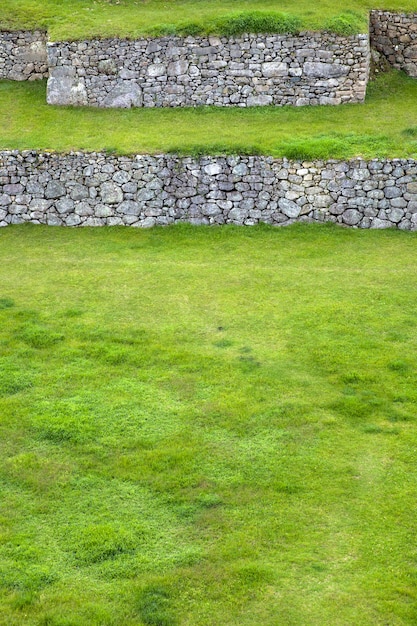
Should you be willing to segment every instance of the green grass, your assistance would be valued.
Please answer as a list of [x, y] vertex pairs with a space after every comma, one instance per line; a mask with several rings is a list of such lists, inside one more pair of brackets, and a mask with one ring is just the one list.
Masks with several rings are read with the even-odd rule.
[[26, 226], [0, 230], [0, 623], [5, 626], [298, 626], [381, 626], [408, 626], [417, 622], [416, 417], [417, 383], [416, 289], [416, 233], [363, 231], [324, 226], [200, 228], [185, 226], [161, 229], [66, 229]]
[[368, 10], [376, 8], [386, 8], [396, 11], [416, 11], [414, 0], [380, 0], [352, 0], [347, 11], [334, 0], [320, 0], [314, 3], [307, 1], [282, 0], [278, 3], [272, 0], [97, 0], [14, 0], [2, 0], [0, 15], [0, 28], [29, 28], [39, 27], [48, 28], [52, 40], [115, 36], [137, 37], [145, 34], [172, 33], [222, 32], [223, 21], [239, 14], [257, 11], [269, 15], [269, 25], [271, 13], [280, 15], [284, 14], [297, 28], [320, 29], [326, 28], [347, 34], [354, 32], [366, 32]]
[[104, 150], [120, 153], [158, 153], [171, 151], [189, 154], [220, 153], [257, 153], [294, 158], [348, 158], [356, 156], [371, 158], [378, 156], [417, 157], [417, 81], [395, 72], [384, 75], [369, 85], [366, 103], [362, 105], [344, 105], [340, 107], [260, 107], [252, 109], [203, 107], [192, 109], [160, 109], [102, 110], [87, 108], [53, 107], [45, 103], [45, 83], [19, 83], [0, 80], [0, 149], [44, 149], [60, 151], [79, 150]]

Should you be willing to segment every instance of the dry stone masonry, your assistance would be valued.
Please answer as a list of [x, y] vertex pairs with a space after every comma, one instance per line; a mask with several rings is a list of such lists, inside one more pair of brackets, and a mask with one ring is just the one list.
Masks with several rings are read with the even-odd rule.
[[0, 153], [0, 226], [30, 222], [40, 224], [76, 226], [129, 225], [142, 227], [186, 221], [195, 224], [223, 224], [227, 223], [253, 225], [262, 222], [277, 225], [287, 225], [297, 222], [333, 222], [341, 225], [362, 228], [398, 228], [404, 230], [417, 230], [417, 160], [371, 160], [295, 162], [267, 157], [180, 157], [173, 155], [119, 157], [96, 153], [75, 153], [67, 154], [6, 151]]
[[406, 71], [411, 77], [417, 77], [417, 13], [409, 14], [394, 13], [386, 11], [372, 11], [370, 15], [370, 32], [372, 48], [383, 55], [388, 60], [389, 64], [397, 69]]
[[40, 31], [31, 32], [27, 31], [18, 31], [14, 32], [4, 32], [0, 33], [0, 79], [7, 79], [19, 81], [44, 79], [48, 77], [49, 73], [47, 61], [46, 45], [47, 37], [46, 32]]
[[[84, 105], [100, 107], [175, 107], [204, 105], [249, 107], [257, 105], [294, 106], [326, 104], [338, 105], [347, 102], [360, 102], [364, 101], [369, 72], [370, 50], [368, 34], [344, 37], [326, 32], [303, 32], [297, 35], [260, 35], [248, 34], [233, 38], [219, 37], [165, 37], [134, 40], [114, 39], [48, 43], [45, 31], [28, 32], [0, 32], [0, 77], [16, 80], [33, 80], [48, 77], [47, 102], [57, 105]], [[370, 15], [371, 45], [376, 54], [382, 54], [391, 65], [417, 78], [417, 14], [404, 14], [373, 10]]]
[[[128, 225], [142, 227], [186, 221], [196, 224], [255, 224], [261, 222], [285, 226], [295, 222], [330, 222], [357, 228], [395, 228], [417, 231], [417, 161], [408, 159], [296, 162], [269, 157], [241, 156], [191, 158], [172, 155], [119, 157], [96, 153], [53, 154], [30, 151], [2, 151], [0, 155], [0, 226], [27, 222], [72, 226]], [[116, 40], [46, 44], [46, 33], [39, 32], [2, 33], [0, 37], [0, 77], [16, 80], [36, 80], [49, 74], [48, 101], [53, 104], [89, 105], [102, 107], [219, 105], [224, 106], [339, 104], [364, 100], [370, 55], [367, 35], [343, 38], [327, 33], [303, 33], [298, 36], [280, 36], [245, 35], [239, 38], [163, 38], [134, 41]], [[376, 10], [371, 16], [372, 43], [392, 64], [417, 77], [417, 15], [399, 15]]]
[[104, 107], [171, 107], [205, 105], [225, 106], [284, 105], [297, 105], [340, 104], [346, 102], [360, 102], [364, 100], [368, 76], [369, 44], [367, 35], [343, 37], [328, 33], [305, 33], [296, 36], [284, 35], [245, 35], [238, 38], [201, 37], [142, 39], [134, 41], [115, 39], [52, 43], [48, 44], [48, 59], [50, 70], [47, 99], [50, 104], [85, 105]]

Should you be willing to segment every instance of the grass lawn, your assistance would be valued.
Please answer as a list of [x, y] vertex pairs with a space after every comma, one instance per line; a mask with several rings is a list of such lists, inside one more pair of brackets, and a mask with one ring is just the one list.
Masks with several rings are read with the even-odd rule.
[[[51, 40], [88, 38], [94, 36], [124, 36], [133, 37], [161, 32], [196, 31], [220, 31], [222, 18], [238, 13], [257, 11], [271, 13], [285, 13], [296, 18], [300, 28], [319, 29], [327, 28], [339, 30], [346, 25], [357, 32], [366, 32], [368, 11], [377, 8], [383, 8], [398, 11], [416, 11], [415, 0], [351, 0], [346, 7], [334, 0], [319, 0], [313, 3], [307, 0], [282, 0], [278, 2], [271, 0], [41, 0], [2, 0], [0, 12], [0, 28], [28, 28], [41, 27], [48, 28]], [[344, 16], [343, 21], [335, 20], [342, 12]]]
[[146, 231], [131, 229], [66, 229], [13, 225], [0, 231], [0, 624], [7, 626], [324, 626], [408, 626], [417, 622], [417, 482], [416, 453], [417, 347], [416, 234], [393, 231], [363, 231], [324, 226], [195, 228], [186, 225]]
[[372, 157], [417, 157], [417, 82], [396, 71], [383, 75], [369, 85], [366, 103], [336, 107], [260, 107], [247, 109], [206, 107], [182, 109], [152, 109], [108, 110], [89, 108], [54, 107], [46, 104], [45, 83], [0, 81], [0, 149], [46, 149], [59, 151], [80, 150], [106, 150], [118, 153], [157, 153], [175, 151], [194, 154], [230, 152], [243, 153], [262, 153], [279, 157], [300, 158], [350, 158], [355, 156]]

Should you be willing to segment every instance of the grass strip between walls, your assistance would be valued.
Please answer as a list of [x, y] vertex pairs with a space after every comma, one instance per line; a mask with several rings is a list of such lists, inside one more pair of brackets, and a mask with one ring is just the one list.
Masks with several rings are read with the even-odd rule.
[[129, 110], [59, 107], [47, 105], [45, 99], [45, 82], [24, 82], [0, 81], [0, 149], [36, 149], [68, 152], [72, 150], [105, 151], [120, 154], [176, 152], [196, 156], [206, 154], [261, 154], [299, 159], [325, 158], [380, 157], [417, 157], [417, 135], [415, 131], [417, 115], [417, 82], [394, 70], [370, 83], [365, 103], [338, 106], [229, 108], [207, 107], [176, 109], [133, 109]]

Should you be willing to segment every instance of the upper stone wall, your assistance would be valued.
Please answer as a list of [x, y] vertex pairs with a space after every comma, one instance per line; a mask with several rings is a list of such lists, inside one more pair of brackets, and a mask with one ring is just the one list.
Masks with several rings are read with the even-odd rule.
[[35, 80], [48, 77], [48, 70], [46, 48], [46, 43], [47, 37], [46, 32], [40, 31], [28, 32], [30, 31], [17, 31], [13, 32], [0, 32], [0, 79], [7, 79], [20, 81], [29, 80]]
[[169, 107], [207, 105], [223, 106], [296, 105], [340, 104], [346, 102], [362, 102], [365, 96], [369, 65], [369, 44], [367, 35], [341, 37], [334, 34], [305, 32], [298, 35], [245, 35], [237, 38], [201, 37], [171, 37], [153, 39], [147, 38], [134, 41], [114, 39], [73, 42], [48, 43], [48, 57], [50, 72], [47, 95], [48, 103], [64, 105], [86, 105], [102, 107]]
[[417, 13], [409, 14], [394, 13], [386, 11], [371, 11], [370, 16], [370, 26], [371, 46], [386, 57], [389, 63], [397, 69], [406, 71], [411, 77], [417, 77]]

